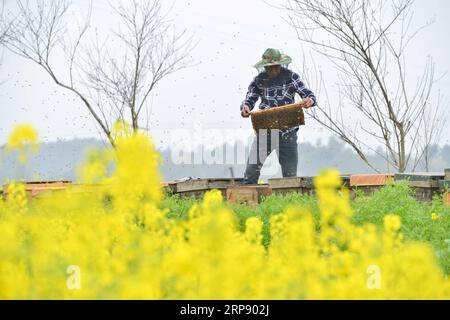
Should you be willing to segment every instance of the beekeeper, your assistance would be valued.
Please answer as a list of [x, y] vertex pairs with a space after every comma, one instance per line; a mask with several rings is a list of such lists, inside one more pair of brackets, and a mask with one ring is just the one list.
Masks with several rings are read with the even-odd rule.
[[[309, 108], [316, 105], [316, 97], [312, 91], [306, 88], [299, 75], [288, 69], [288, 67], [292, 60], [288, 55], [283, 54], [277, 49], [269, 48], [264, 53], [261, 60], [254, 67], [258, 69], [259, 73], [250, 84], [247, 95], [240, 108], [242, 117], [246, 118], [250, 117], [251, 112], [254, 108], [257, 101], [261, 99], [259, 106], [260, 109], [273, 108], [290, 104], [295, 103], [295, 94], [298, 93], [302, 99], [301, 103], [304, 108]], [[257, 134], [251, 147], [244, 178], [243, 184], [257, 184], [259, 179], [262, 166], [269, 155], [276, 150], [282, 170], [283, 177], [297, 176], [298, 156], [297, 133], [299, 127], [278, 130], [263, 130]]]

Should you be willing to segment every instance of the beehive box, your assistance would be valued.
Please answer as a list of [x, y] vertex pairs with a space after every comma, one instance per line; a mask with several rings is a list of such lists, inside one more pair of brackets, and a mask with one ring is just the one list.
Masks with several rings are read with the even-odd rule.
[[297, 103], [284, 106], [271, 108], [263, 110], [257, 110], [251, 113], [251, 118], [253, 127], [255, 130], [266, 129], [283, 129], [301, 126], [305, 124], [305, 119], [303, 109], [301, 104]]
[[[314, 177], [308, 176], [302, 177], [295, 177], [279, 178], [269, 179], [269, 184], [274, 194], [278, 194], [283, 195], [295, 192], [308, 195], [316, 195], [314, 183]], [[342, 183], [342, 187], [349, 187], [350, 175], [341, 175]]]
[[[78, 195], [82, 195], [101, 194], [105, 199], [111, 197], [111, 191], [113, 187], [114, 189], [114, 185], [108, 184], [99, 183], [97, 184], [72, 184], [65, 189], [72, 194]], [[119, 185], [121, 189], [125, 186]]]
[[311, 196], [315, 196], [316, 194], [316, 192], [314, 184], [314, 177], [312, 176], [305, 176], [307, 177], [303, 177], [303, 193]]
[[350, 175], [350, 185], [356, 187], [356, 186], [360, 187], [365, 186], [365, 187], [372, 186], [383, 186], [387, 184], [389, 182], [393, 180], [393, 175], [389, 174], [363, 174], [361, 175]]
[[448, 168], [444, 170], [444, 179], [446, 180], [450, 180], [450, 168]]
[[267, 185], [251, 185], [247, 186], [241, 186], [231, 187], [227, 188], [226, 193], [226, 198], [228, 202], [238, 204], [243, 204], [251, 206], [255, 206], [263, 201], [264, 198], [272, 194], [272, 189]]
[[286, 178], [277, 178], [269, 179], [269, 185], [271, 188], [273, 193], [276, 194], [283, 195], [291, 193], [297, 193], [313, 195], [315, 194], [314, 189], [313, 181], [313, 177], [288, 177]]
[[450, 206], [450, 179], [447, 179], [447, 175], [445, 178], [447, 180], [440, 180], [439, 183], [439, 190], [441, 194], [442, 192], [443, 197], [443, 201], [445, 205]]
[[449, 206], [450, 206], [450, 192], [445, 192], [443, 195], [443, 199], [444, 205]]
[[166, 193], [170, 195], [172, 195], [176, 193], [177, 191], [177, 183], [175, 182], [161, 182], [161, 186]]
[[[48, 193], [54, 191], [61, 190], [65, 190], [72, 185], [72, 181], [68, 180], [54, 180], [50, 181], [31, 181], [23, 182], [27, 194], [29, 198], [37, 197], [45, 193]], [[9, 184], [5, 184], [3, 187], [4, 196], [7, 196], [8, 192]]]
[[221, 191], [224, 198], [226, 197], [226, 189], [231, 186], [235, 186], [239, 185], [242, 181], [242, 179], [221, 178], [219, 179], [201, 179], [189, 180], [175, 183], [176, 193], [183, 197], [192, 197], [199, 198], [203, 197], [206, 192], [212, 190], [217, 190]]
[[445, 179], [447, 180], [440, 180], [439, 183], [439, 188], [441, 192], [446, 192], [444, 191], [450, 190], [450, 179]]
[[291, 193], [298, 193], [311, 195], [315, 195], [314, 183], [313, 182], [314, 177], [288, 177], [286, 178], [277, 178], [269, 179], [269, 185], [272, 189], [272, 192], [275, 194], [283, 195]]
[[280, 194], [282, 195], [295, 192], [298, 193], [304, 193], [305, 178], [303, 177], [291, 177], [287, 178], [279, 178], [269, 179], [269, 185], [272, 189], [273, 194]]
[[395, 180], [398, 181], [407, 180], [409, 185], [413, 190], [415, 197], [418, 201], [431, 201], [435, 195], [439, 193], [439, 180], [445, 179], [445, 174], [441, 173], [399, 173], [395, 175]]
[[349, 184], [351, 191], [351, 197], [354, 198], [358, 191], [362, 191], [364, 195], [369, 196], [374, 194], [378, 190], [382, 187], [386, 185], [390, 182], [394, 180], [394, 176], [391, 174], [364, 174], [360, 175], [350, 175]]

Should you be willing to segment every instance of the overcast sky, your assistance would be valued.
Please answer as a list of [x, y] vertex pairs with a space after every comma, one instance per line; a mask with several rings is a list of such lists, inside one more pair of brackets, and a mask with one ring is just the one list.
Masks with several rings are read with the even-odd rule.
[[[170, 132], [177, 128], [191, 129], [195, 127], [229, 129], [243, 135], [252, 133], [250, 120], [240, 118], [239, 109], [249, 83], [257, 73], [253, 66], [267, 47], [279, 48], [294, 59], [292, 69], [302, 75], [302, 51], [309, 51], [296, 38], [294, 31], [283, 19], [285, 12], [272, 8], [260, 0], [193, 0], [189, 1], [177, 0], [173, 9], [172, 16], [178, 30], [186, 29], [199, 42], [192, 54], [197, 65], [167, 78], [160, 84], [151, 100], [151, 120], [152, 133], [158, 146], [167, 143]], [[7, 136], [16, 123], [32, 122], [38, 130], [42, 141], [88, 137], [103, 138], [82, 103], [71, 94], [53, 84], [47, 75], [36, 66], [20, 57], [4, 52], [2, 65], [0, 69], [0, 81], [7, 81], [0, 85], [0, 145], [6, 142]], [[417, 0], [415, 6], [415, 25], [419, 26], [432, 17], [436, 20], [434, 24], [420, 33], [410, 48], [410, 69], [419, 74], [427, 55], [433, 55], [439, 75], [450, 70], [450, 0]], [[92, 25], [103, 29], [113, 26], [115, 22], [106, 1], [94, 0]], [[309, 119], [301, 130], [299, 141], [314, 141], [318, 138], [327, 138], [329, 133]], [[72, 10], [74, 18], [87, 10], [90, 0], [74, 0]], [[450, 76], [446, 76], [436, 85], [445, 96], [449, 96]], [[335, 78], [335, 70], [323, 70], [330, 80]], [[448, 133], [441, 142], [449, 143]], [[5, 0], [8, 7], [15, 0]], [[330, 92], [334, 89], [330, 83]]]

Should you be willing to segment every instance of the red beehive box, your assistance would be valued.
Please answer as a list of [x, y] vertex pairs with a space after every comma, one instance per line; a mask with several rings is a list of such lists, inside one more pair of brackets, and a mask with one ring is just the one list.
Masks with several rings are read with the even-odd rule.
[[350, 186], [382, 186], [387, 184], [388, 182], [393, 180], [393, 175], [389, 174], [367, 174], [365, 175], [350, 175]]

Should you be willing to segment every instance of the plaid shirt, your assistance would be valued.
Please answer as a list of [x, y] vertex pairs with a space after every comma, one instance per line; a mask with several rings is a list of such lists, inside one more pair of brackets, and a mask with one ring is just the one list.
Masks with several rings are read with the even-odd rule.
[[[248, 105], [251, 111], [255, 106], [256, 102], [261, 98], [260, 109], [264, 109], [282, 106], [294, 103], [295, 101], [295, 94], [298, 93], [302, 99], [310, 97], [314, 101], [314, 105], [316, 105], [316, 98], [313, 92], [307, 88], [301, 80], [299, 75], [286, 68], [283, 67], [279, 76], [272, 79], [268, 78], [266, 72], [261, 72], [250, 84], [246, 98], [241, 105], [241, 111], [244, 105]], [[298, 129], [298, 127], [281, 130], [283, 134]]]

